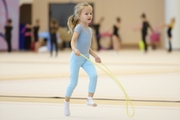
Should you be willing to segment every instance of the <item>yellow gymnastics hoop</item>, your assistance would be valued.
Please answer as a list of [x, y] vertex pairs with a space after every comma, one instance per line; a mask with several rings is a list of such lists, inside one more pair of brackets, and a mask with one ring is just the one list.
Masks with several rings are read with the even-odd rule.
[[[133, 117], [135, 114], [135, 110], [133, 105], [131, 101], [124, 88], [120, 82], [114, 74], [107, 68], [105, 64], [101, 63], [102, 64], [104, 68], [103, 68], [99, 65], [88, 58], [82, 54], [80, 54], [82, 57], [89, 61], [93, 64], [97, 66], [98, 67], [112, 78], [117, 84], [121, 89], [123, 92], [125, 96], [126, 102], [126, 112], [129, 117]], [[129, 109], [128, 108], [129, 104], [130, 104], [133, 111], [132, 115], [129, 114]]]

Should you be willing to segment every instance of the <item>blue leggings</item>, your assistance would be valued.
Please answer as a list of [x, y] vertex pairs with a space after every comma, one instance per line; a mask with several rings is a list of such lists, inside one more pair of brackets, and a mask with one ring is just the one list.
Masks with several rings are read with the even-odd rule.
[[[97, 73], [95, 68], [93, 64], [84, 58], [80, 56], [76, 56], [72, 51], [70, 59], [70, 82], [67, 88], [66, 93], [66, 97], [71, 97], [72, 94], [76, 86], [77, 86], [78, 80], [79, 70], [81, 66], [84, 69], [88, 75], [90, 79], [89, 85], [88, 88], [88, 92], [90, 93], [94, 93], [96, 88], [97, 80]], [[85, 56], [89, 58], [89, 54], [85, 55]]]

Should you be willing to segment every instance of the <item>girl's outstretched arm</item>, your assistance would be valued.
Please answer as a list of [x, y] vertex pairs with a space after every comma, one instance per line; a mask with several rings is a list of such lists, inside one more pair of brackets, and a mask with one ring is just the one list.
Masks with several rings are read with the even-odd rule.
[[142, 27], [141, 23], [136, 24], [138, 25], [131, 25], [130, 27], [130, 24], [128, 28], [135, 32], [138, 31], [139, 31], [143, 28]]

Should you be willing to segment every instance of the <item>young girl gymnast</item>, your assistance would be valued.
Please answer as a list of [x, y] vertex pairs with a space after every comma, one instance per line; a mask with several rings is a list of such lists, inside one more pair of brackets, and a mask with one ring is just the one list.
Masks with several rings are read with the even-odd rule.
[[92, 8], [88, 3], [84, 2], [76, 5], [74, 9], [74, 14], [69, 17], [68, 22], [69, 32], [74, 34], [73, 35], [71, 40], [71, 44], [72, 52], [70, 56], [70, 82], [67, 88], [65, 96], [64, 105], [64, 113], [67, 117], [68, 116], [70, 115], [70, 111], [69, 106], [70, 98], [78, 82], [78, 76], [80, 67], [81, 67], [85, 70], [88, 75], [90, 79], [89, 85], [88, 88], [88, 97], [86, 103], [87, 105], [95, 107], [98, 105], [93, 101], [93, 97], [95, 92], [97, 80], [97, 73], [94, 65], [90, 62], [81, 56], [80, 55], [82, 54], [87, 57], [89, 58], [90, 55], [92, 55], [97, 63], [101, 63], [101, 60], [99, 56], [95, 54], [91, 48], [90, 49], [92, 38], [92, 30], [89, 26], [89, 23], [91, 23], [93, 17], [92, 14]]

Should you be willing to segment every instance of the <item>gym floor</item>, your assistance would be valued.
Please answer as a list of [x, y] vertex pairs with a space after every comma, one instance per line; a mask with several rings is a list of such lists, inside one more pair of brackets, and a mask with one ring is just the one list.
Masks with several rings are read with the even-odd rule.
[[[79, 76], [79, 83], [73, 94], [70, 105], [71, 116], [67, 117], [63, 115], [63, 103], [65, 91], [69, 81], [69, 60], [70, 50], [66, 50], [62, 51], [59, 51], [59, 57], [50, 57], [49, 53], [16, 52], [9, 54], [2, 52], [0, 54], [0, 120], [79, 120], [130, 120], [128, 119], [137, 120], [179, 120], [180, 118], [180, 51], [173, 51], [172, 53], [168, 53], [164, 50], [157, 50], [153, 51], [149, 50], [146, 54], [138, 50], [121, 50], [118, 55], [114, 55], [112, 50], [96, 52], [101, 58], [103, 62], [117, 77], [131, 99], [135, 109], [135, 113], [134, 117], [130, 118], [127, 116], [125, 98], [121, 88], [114, 82], [112, 78], [102, 71], [101, 69], [97, 68], [98, 76], [99, 74], [97, 89], [93, 100], [99, 105], [94, 108], [86, 105], [87, 89], [89, 79], [85, 72], [81, 68]], [[131, 108], [129, 105], [129, 114], [133, 113]]]

